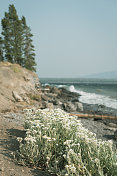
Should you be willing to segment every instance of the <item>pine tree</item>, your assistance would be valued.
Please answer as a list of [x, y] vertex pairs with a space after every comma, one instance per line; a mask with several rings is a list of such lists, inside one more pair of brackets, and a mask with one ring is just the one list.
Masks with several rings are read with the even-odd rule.
[[36, 66], [35, 60], [34, 45], [32, 43], [32, 39], [31, 39], [33, 36], [31, 32], [31, 31], [30, 27], [27, 26], [25, 17], [23, 15], [22, 20], [23, 36], [23, 53], [24, 63], [24, 67], [32, 71], [36, 71], [35, 65]]
[[0, 61], [4, 61], [3, 52], [3, 41], [1, 36], [0, 38]]
[[[6, 12], [5, 11], [5, 16], [2, 20], [2, 27], [3, 43], [3, 47], [5, 58], [6, 61], [19, 64], [24, 67], [32, 71], [36, 71], [35, 65], [36, 67], [35, 58], [34, 47], [32, 43], [32, 35], [30, 27], [27, 26], [25, 17], [21, 17], [23, 18], [20, 20], [17, 14], [17, 12], [14, 6], [15, 5], [9, 5], [9, 9], [8, 13]], [[1, 51], [2, 53], [2, 50]]]
[[22, 33], [22, 29], [21, 20], [19, 20], [16, 10], [14, 6], [15, 5], [10, 5], [9, 7], [9, 11], [7, 14], [5, 11], [5, 16], [2, 20], [2, 34], [4, 38], [4, 44], [5, 56], [6, 60], [13, 63], [17, 63], [21, 65], [22, 63], [23, 58], [22, 57], [22, 40], [23, 42]]
[[9, 33], [10, 27], [8, 13], [5, 12], [5, 17], [2, 21], [2, 33], [4, 40], [3, 38], [3, 42], [4, 46], [3, 46], [5, 53], [5, 57], [7, 61], [12, 62], [14, 62], [12, 60], [12, 56], [10, 52], [11, 49], [10, 44], [10, 37]]

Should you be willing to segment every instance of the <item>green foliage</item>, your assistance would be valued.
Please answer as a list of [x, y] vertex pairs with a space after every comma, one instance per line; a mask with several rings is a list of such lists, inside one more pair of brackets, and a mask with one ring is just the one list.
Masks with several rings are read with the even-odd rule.
[[20, 141], [20, 150], [21, 162], [25, 162], [32, 165], [40, 166], [44, 167], [51, 172], [55, 173], [59, 176], [117, 176], [117, 161], [116, 154], [112, 148], [112, 141], [104, 141], [97, 139], [95, 134], [91, 132], [84, 128], [80, 121], [74, 116], [69, 116], [69, 114], [59, 109], [51, 110], [47, 109], [43, 110], [37, 110], [35, 111], [31, 109], [27, 110], [26, 119], [25, 123], [26, 135], [24, 139], [18, 138], [19, 143]]
[[26, 20], [25, 17], [21, 17], [23, 18], [20, 20], [17, 14], [17, 12], [14, 6], [15, 5], [9, 5], [9, 9], [8, 13], [6, 12], [5, 11], [5, 16], [2, 20], [1, 22], [2, 24], [3, 45], [4, 54], [5, 56], [4, 60], [5, 60], [12, 63], [16, 63], [32, 71], [36, 71], [35, 66], [36, 66], [35, 59], [34, 46], [32, 45], [32, 41], [31, 37], [33, 36], [30, 29], [26, 24]]
[[21, 72], [21, 70], [18, 66], [12, 65], [11, 67], [14, 72], [17, 73]]
[[41, 100], [41, 96], [38, 94], [29, 94], [28, 97], [32, 100], [40, 101]]
[[3, 53], [3, 41], [1, 37], [0, 38], [0, 61], [3, 61], [4, 60]]
[[23, 15], [22, 20], [23, 35], [24, 33], [23, 37], [24, 41], [23, 39], [24, 45], [23, 49], [24, 63], [24, 67], [32, 71], [36, 71], [35, 68], [36, 64], [35, 62], [35, 58], [34, 47], [32, 43], [32, 39], [30, 39], [34, 36], [31, 34], [31, 30], [30, 27], [27, 26], [25, 17]]
[[2, 20], [2, 34], [4, 38], [4, 44], [5, 56], [6, 60], [12, 63], [17, 63], [21, 65], [22, 61], [22, 47], [21, 49], [22, 43], [22, 32], [21, 21], [19, 19], [15, 8], [14, 5], [10, 5], [9, 8], [9, 13], [5, 12], [5, 16]]

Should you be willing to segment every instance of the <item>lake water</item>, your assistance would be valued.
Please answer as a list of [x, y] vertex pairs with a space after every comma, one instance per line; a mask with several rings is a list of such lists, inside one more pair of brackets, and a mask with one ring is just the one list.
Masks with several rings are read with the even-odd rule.
[[59, 87], [64, 87], [72, 92], [76, 92], [80, 94], [81, 95], [79, 100], [84, 103], [92, 104], [105, 105], [106, 107], [110, 107], [116, 109], [117, 109], [117, 80], [99, 79], [91, 79], [69, 78], [41, 78], [40, 80], [43, 86], [44, 85], [49, 85]]

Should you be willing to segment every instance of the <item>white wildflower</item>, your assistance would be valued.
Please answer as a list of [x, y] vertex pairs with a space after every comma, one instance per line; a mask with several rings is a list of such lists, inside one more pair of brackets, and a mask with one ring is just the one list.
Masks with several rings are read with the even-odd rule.
[[44, 139], [51, 140], [51, 138], [45, 135], [41, 137]]
[[21, 143], [23, 139], [21, 137], [17, 137], [18, 142]]

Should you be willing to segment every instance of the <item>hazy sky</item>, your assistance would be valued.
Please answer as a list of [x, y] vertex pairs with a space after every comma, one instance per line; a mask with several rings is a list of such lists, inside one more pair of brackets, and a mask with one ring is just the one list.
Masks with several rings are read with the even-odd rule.
[[37, 70], [39, 77], [78, 77], [84, 75], [89, 75], [95, 73], [117, 70], [117, 0], [0, 0], [0, 18], [3, 18], [5, 11], [8, 11], [9, 4], [14, 4], [16, 8], [17, 12], [20, 17], [23, 15], [26, 17], [27, 23], [31, 28], [32, 32], [34, 36], [33, 38], [36, 51]]

